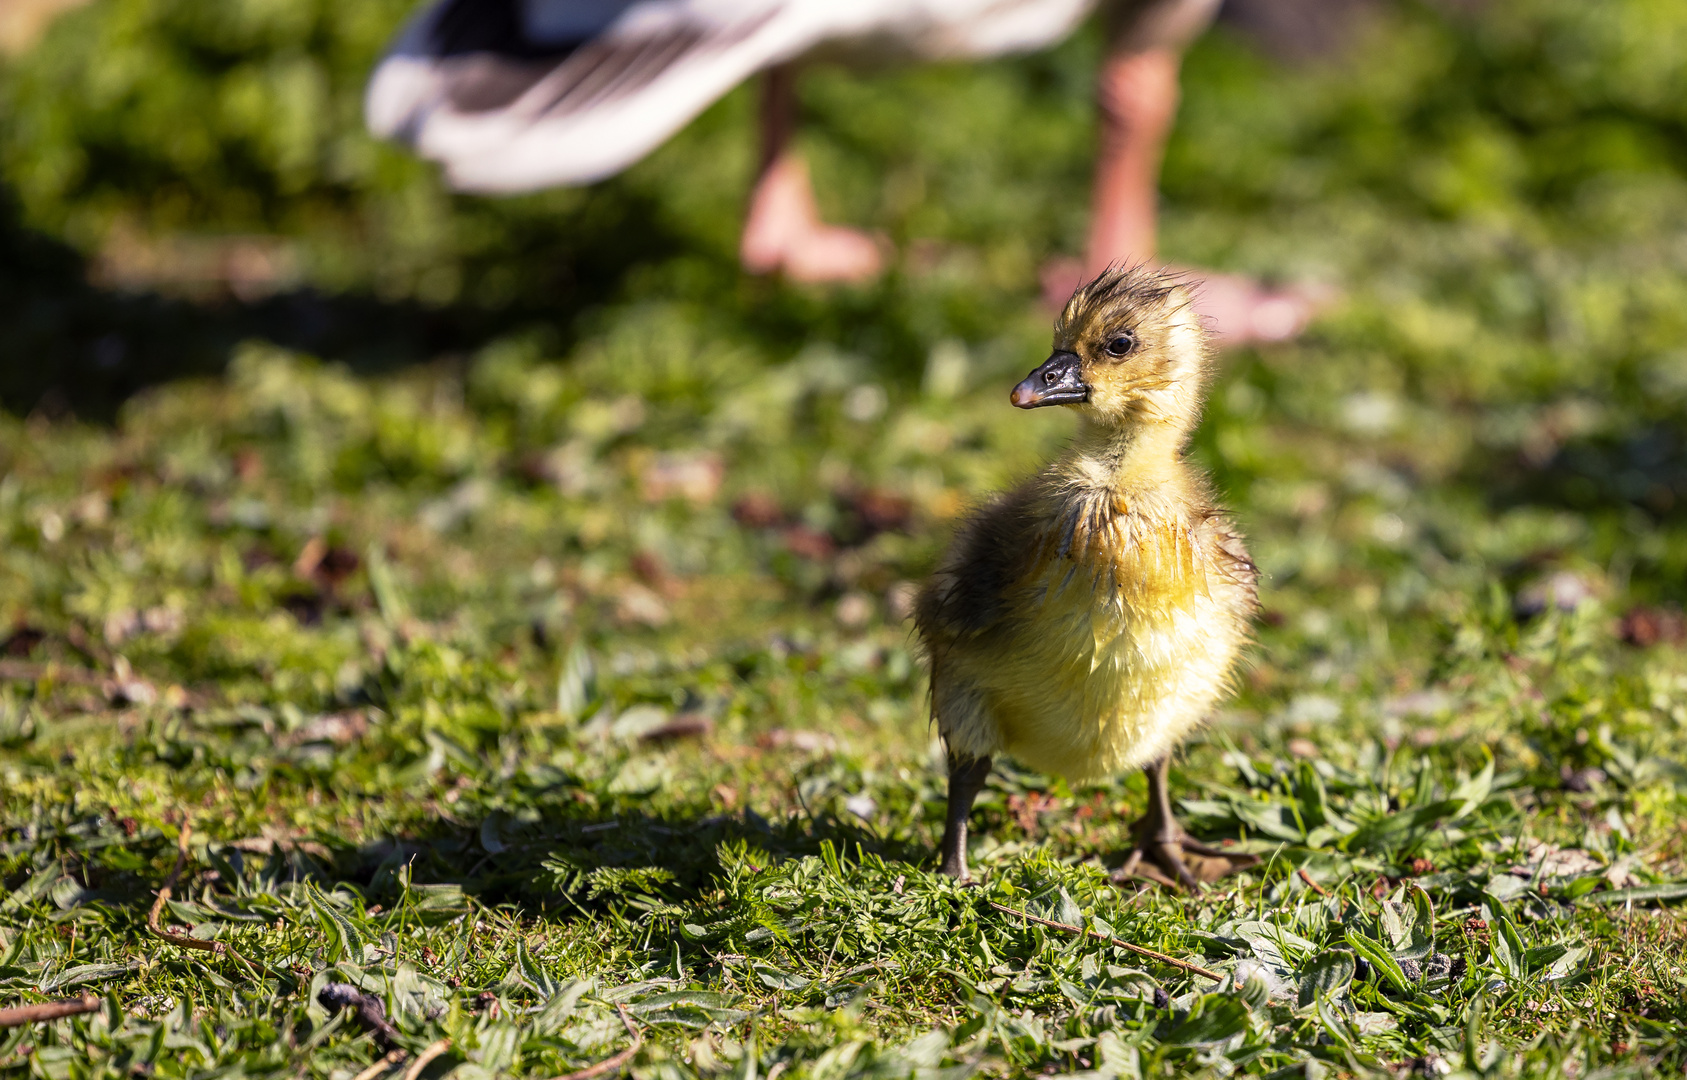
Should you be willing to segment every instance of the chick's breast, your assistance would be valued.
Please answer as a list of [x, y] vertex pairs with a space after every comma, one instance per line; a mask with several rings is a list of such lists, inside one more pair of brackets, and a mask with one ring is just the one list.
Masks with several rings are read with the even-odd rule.
[[956, 753], [977, 757], [1005, 750], [1033, 767], [1077, 780], [1107, 775], [1153, 760], [1172, 748], [1204, 717], [1225, 688], [1253, 611], [1253, 573], [1237, 537], [1209, 512], [1181, 505], [1133, 513], [1110, 494], [1052, 491], [1034, 482], [984, 510], [962, 530], [920, 601], [917, 623], [932, 663], [933, 709], [942, 734]]

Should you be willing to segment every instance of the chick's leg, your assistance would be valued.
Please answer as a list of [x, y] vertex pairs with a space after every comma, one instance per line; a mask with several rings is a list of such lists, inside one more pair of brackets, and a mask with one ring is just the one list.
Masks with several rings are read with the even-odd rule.
[[[1169, 755], [1144, 769], [1148, 787], [1148, 807], [1144, 816], [1132, 826], [1136, 844], [1124, 864], [1112, 875], [1115, 882], [1121, 883], [1138, 876], [1195, 892], [1202, 881], [1212, 881], [1258, 863], [1258, 856], [1229, 852], [1201, 843], [1188, 836], [1177, 822], [1170, 803], [1168, 778]], [[1185, 859], [1184, 855], [1192, 856], [1193, 869]]]
[[941, 849], [940, 872], [963, 881], [969, 879], [967, 860], [968, 820], [976, 798], [982, 789], [991, 767], [991, 757], [973, 758], [962, 758], [951, 755], [946, 826]]

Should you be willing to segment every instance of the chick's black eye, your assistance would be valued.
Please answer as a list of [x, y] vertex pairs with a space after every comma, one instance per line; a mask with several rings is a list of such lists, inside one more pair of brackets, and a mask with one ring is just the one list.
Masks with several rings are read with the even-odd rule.
[[1117, 335], [1110, 339], [1104, 347], [1107, 354], [1114, 357], [1123, 357], [1132, 351], [1136, 345], [1136, 340], [1133, 333], [1126, 332]]

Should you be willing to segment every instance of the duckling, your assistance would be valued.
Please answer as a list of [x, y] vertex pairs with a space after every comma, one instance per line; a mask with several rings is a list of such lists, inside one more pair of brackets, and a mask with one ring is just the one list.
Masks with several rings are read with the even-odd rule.
[[1205, 475], [1183, 457], [1186, 443], [1198, 421], [1208, 372], [1207, 333], [1191, 304], [1191, 287], [1177, 276], [1141, 267], [1112, 267], [1074, 292], [1055, 324], [1052, 355], [1012, 390], [1011, 404], [1023, 409], [1063, 405], [1079, 412], [1080, 430], [1068, 452], [1024, 483], [981, 509], [960, 530], [916, 603], [916, 627], [929, 662], [932, 713], [948, 754], [950, 777], [941, 871], [965, 880], [968, 818], [996, 755], [1005, 752], [1040, 770], [1081, 782], [1144, 766], [1148, 784], [1148, 810], [1133, 830], [1136, 844], [1114, 879], [1137, 874], [1190, 888], [1256, 861], [1199, 844], [1185, 835], [1172, 813], [1167, 786], [1169, 756], [1225, 693], [1257, 608], [1256, 571], [1239, 534], [1216, 504]]

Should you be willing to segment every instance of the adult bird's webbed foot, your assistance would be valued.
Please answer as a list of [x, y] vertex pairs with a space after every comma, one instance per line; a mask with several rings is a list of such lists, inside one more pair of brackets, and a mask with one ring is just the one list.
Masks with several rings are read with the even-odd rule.
[[1133, 879], [1147, 879], [1169, 887], [1197, 891], [1200, 884], [1214, 882], [1230, 874], [1257, 864], [1261, 860], [1255, 855], [1225, 851], [1188, 837], [1171, 811], [1167, 782], [1169, 759], [1163, 759], [1145, 769], [1149, 789], [1148, 810], [1132, 827], [1134, 846], [1123, 863], [1112, 875], [1113, 882], [1122, 884]]
[[767, 72], [762, 110], [763, 159], [740, 242], [740, 260], [746, 270], [754, 274], [783, 273], [788, 279], [808, 283], [863, 283], [881, 274], [886, 258], [884, 243], [866, 233], [825, 223], [820, 218], [806, 162], [791, 144], [796, 125], [795, 68], [782, 64]]

